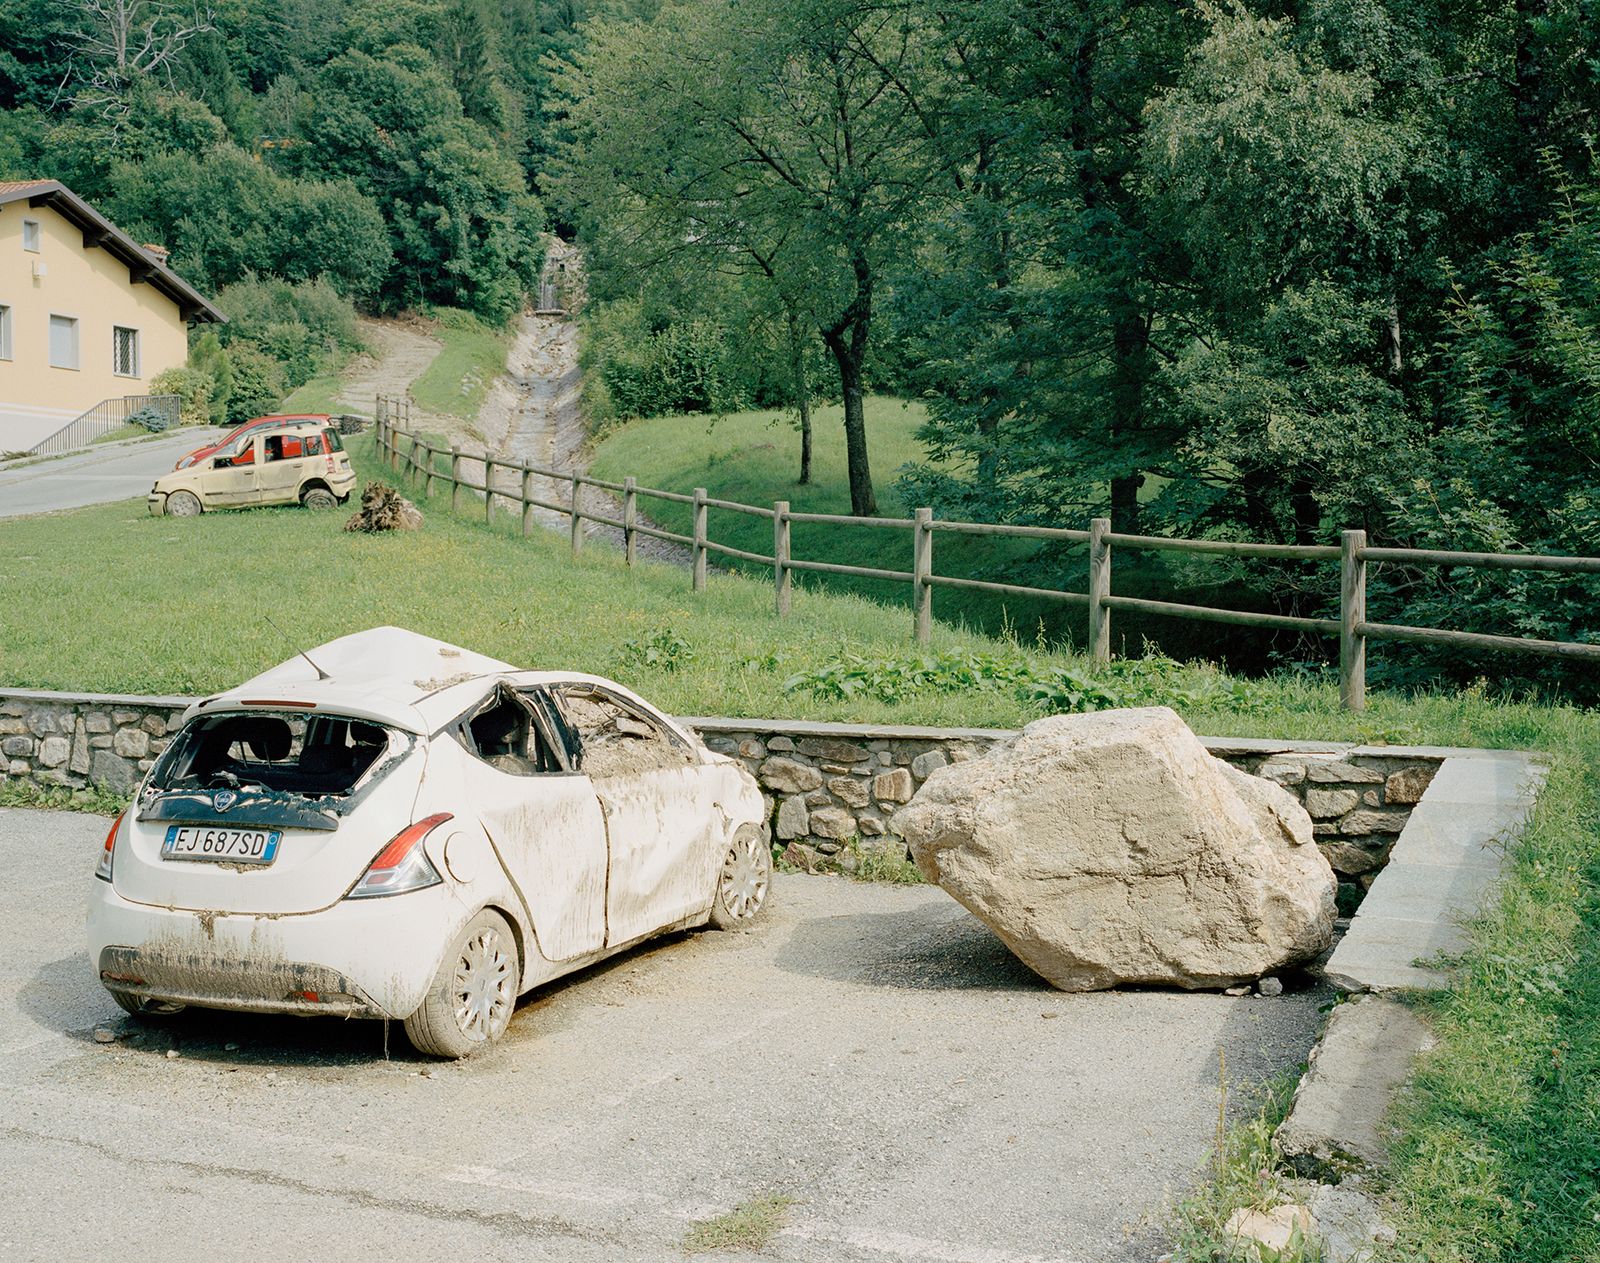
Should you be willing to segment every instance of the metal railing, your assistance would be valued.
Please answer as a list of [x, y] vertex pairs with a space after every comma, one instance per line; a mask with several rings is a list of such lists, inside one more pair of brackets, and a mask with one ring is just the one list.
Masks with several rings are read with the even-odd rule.
[[174, 394], [124, 396], [103, 400], [28, 450], [29, 455], [47, 456], [57, 455], [90, 445], [97, 439], [123, 425], [137, 412], [151, 410], [164, 418], [168, 429], [178, 426], [181, 420], [181, 397]]
[[[1144, 536], [1113, 532], [1108, 518], [1093, 518], [1088, 530], [939, 520], [925, 507], [908, 520], [797, 512], [781, 500], [769, 508], [712, 498], [700, 487], [692, 495], [640, 487], [631, 476], [619, 484], [578, 473], [436, 447], [395, 427], [380, 402], [376, 431], [379, 453], [395, 473], [425, 480], [425, 494], [432, 495], [435, 479], [450, 482], [452, 510], [459, 511], [461, 489], [483, 493], [485, 521], [492, 522], [496, 498], [520, 505], [523, 536], [531, 534], [536, 507], [569, 517], [573, 555], [582, 548], [582, 521], [592, 521], [622, 530], [627, 564], [635, 564], [639, 535], [683, 544], [692, 550], [693, 591], [704, 591], [709, 553], [773, 568], [776, 615], [789, 615], [794, 572], [839, 574], [911, 584], [915, 640], [926, 644], [931, 638], [933, 590], [942, 587], [1055, 600], [1085, 608], [1090, 656], [1102, 664], [1112, 657], [1111, 614], [1120, 611], [1336, 637], [1339, 643], [1341, 700], [1351, 711], [1364, 709], [1367, 641], [1437, 644], [1600, 662], [1600, 642], [1553, 641], [1369, 621], [1365, 612], [1368, 563], [1539, 571], [1600, 576], [1600, 558], [1457, 552], [1368, 546], [1365, 530], [1342, 531], [1340, 545], [1306, 546]], [[1337, 619], [1254, 612], [1116, 595], [1112, 590], [1113, 548], [1339, 564], [1340, 615]], [[938, 575], [933, 570], [934, 536], [942, 532], [1088, 544], [1085, 593]], [[903, 571], [798, 559], [792, 555], [791, 526], [796, 522], [911, 531], [911, 570]], [[711, 540], [707, 520], [711, 509], [771, 519], [774, 551], [768, 556]], [[693, 506], [691, 536], [639, 523], [640, 496]], [[622, 495], [622, 518], [612, 518], [582, 507], [580, 493], [584, 485]], [[564, 503], [534, 497], [531, 480], [537, 476], [567, 485]], [[495, 468], [521, 472], [517, 493], [492, 487]], [[460, 477], [463, 459], [484, 465], [483, 484]], [[449, 456], [448, 472], [438, 467], [435, 456]]]

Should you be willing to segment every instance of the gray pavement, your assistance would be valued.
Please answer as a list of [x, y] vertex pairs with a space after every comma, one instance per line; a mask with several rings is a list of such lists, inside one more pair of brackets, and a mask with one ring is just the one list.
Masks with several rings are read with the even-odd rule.
[[[1279, 999], [1141, 991], [1066, 996], [1044, 986], [938, 889], [865, 886], [835, 878], [779, 877], [769, 919], [751, 933], [673, 935], [524, 1000], [504, 1042], [482, 1058], [456, 1064], [426, 1063], [381, 1024], [191, 1012], [162, 1028], [127, 1020], [97, 986], [82, 946], [83, 901], [107, 822], [90, 816], [0, 811], [0, 1093], [0, 1256], [12, 1261], [102, 1258], [153, 1248], [166, 1260], [256, 1257], [343, 1258], [383, 1246], [409, 1259], [678, 1261], [690, 1222], [769, 1193], [795, 1197], [786, 1227], [760, 1256], [720, 1251], [717, 1258], [839, 1263], [922, 1260], [940, 1263], [1149, 1262], [1160, 1252], [1159, 1216], [1193, 1179], [1214, 1134], [1220, 1051], [1238, 1106], [1247, 1086], [1306, 1057], [1326, 993], [1293, 990]], [[94, 1043], [96, 1026], [117, 1032], [116, 1043]]]
[[109, 444], [67, 456], [33, 462], [14, 463], [8, 468], [0, 468], [0, 518], [35, 514], [145, 496], [157, 476], [170, 471], [180, 456], [221, 436], [225, 431], [209, 427], [181, 429], [169, 435], [127, 443]]

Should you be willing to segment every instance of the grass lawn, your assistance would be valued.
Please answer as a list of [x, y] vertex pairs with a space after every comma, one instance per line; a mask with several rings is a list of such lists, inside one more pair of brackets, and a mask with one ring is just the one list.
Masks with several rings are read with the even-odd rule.
[[508, 330], [492, 328], [465, 312], [439, 308], [430, 332], [442, 342], [443, 348], [437, 357], [411, 385], [411, 395], [422, 409], [475, 421], [490, 385], [505, 368], [507, 352], [512, 336]]
[[[937, 626], [931, 655], [965, 650], [977, 673], [937, 670], [938, 659], [909, 646], [906, 610], [847, 595], [798, 591], [790, 620], [774, 621], [768, 581], [718, 574], [697, 598], [684, 571], [645, 564], [630, 571], [605, 547], [592, 543], [575, 562], [560, 532], [521, 540], [509, 515], [487, 528], [471, 510], [452, 519], [446, 494], [434, 496], [421, 532], [373, 537], [342, 533], [343, 514], [284, 509], [208, 515], [189, 521], [149, 518], [138, 501], [0, 523], [0, 587], [13, 596], [0, 607], [0, 681], [12, 686], [132, 692], [203, 692], [234, 684], [292, 652], [260, 616], [268, 612], [301, 647], [381, 623], [397, 623], [529, 666], [559, 664], [616, 676], [675, 712], [1011, 726], [1038, 713], [1018, 690], [991, 676], [985, 663], [1025, 663], [1033, 672], [1086, 668], [1080, 659]], [[1600, 713], [1473, 691], [1407, 696], [1378, 692], [1363, 715], [1341, 712], [1331, 678], [1288, 674], [1236, 686], [1207, 668], [1158, 672], [1156, 692], [1202, 733], [1545, 749], [1553, 771], [1525, 836], [1513, 852], [1499, 903], [1477, 925], [1455, 990], [1426, 1004], [1440, 1037], [1408, 1100], [1388, 1195], [1401, 1235], [1392, 1258], [1410, 1263], [1572, 1263], [1600, 1257]], [[860, 691], [836, 695], [785, 684], [832, 670], [847, 653], [865, 660]], [[927, 659], [926, 685], [893, 692], [880, 683]], [[684, 641], [684, 650], [651, 657], [630, 644], [662, 637]], [[374, 475], [370, 435], [351, 444], [362, 473]], [[1116, 688], [1130, 669], [1115, 666], [1096, 678]], [[693, 486], [709, 481], [702, 457]]]
[[[850, 514], [842, 409], [824, 406], [814, 413], [813, 482], [797, 485], [799, 435], [791, 419], [771, 409], [713, 416], [667, 416], [631, 421], [606, 432], [597, 446], [591, 472], [613, 482], [634, 475], [641, 485], [686, 494], [703, 485], [711, 497], [767, 507], [785, 499], [794, 511]], [[935, 574], [1085, 592], [1088, 584], [1086, 546], [936, 533], [933, 560]], [[1055, 601], [937, 587], [933, 597], [934, 618], [982, 631], [1082, 645], [1088, 635], [1084, 610]], [[1114, 564], [1117, 594], [1256, 609], [1239, 591], [1233, 565], [1122, 551]], [[1114, 621], [1114, 634], [1135, 654], [1148, 636], [1172, 654], [1257, 663], [1290, 638], [1235, 627], [1220, 635], [1212, 625], [1122, 612]], [[915, 433], [927, 417], [922, 404], [889, 397], [871, 397], [865, 408], [871, 465], [882, 517], [909, 518], [917, 506], [904, 503], [894, 482], [902, 467], [925, 458]], [[910, 530], [800, 523], [791, 526], [794, 558], [904, 571], [912, 569]], [[771, 555], [773, 542], [770, 520], [713, 508], [708, 514], [709, 538], [744, 550]], [[795, 585], [860, 594], [910, 608], [910, 583], [857, 577], [796, 573]], [[642, 497], [641, 510], [669, 530], [692, 532], [691, 507]], [[753, 563], [713, 559], [752, 574], [772, 573]], [[1323, 568], [1329, 597], [1337, 595], [1337, 570]], [[1057, 525], [1087, 529], [1088, 514]], [[1142, 494], [1153, 496], [1160, 483], [1152, 478]]]
[[324, 365], [322, 370], [284, 398], [277, 411], [286, 413], [337, 414], [345, 410], [337, 399], [342, 385], [342, 373], [345, 360], [342, 356], [337, 361]]

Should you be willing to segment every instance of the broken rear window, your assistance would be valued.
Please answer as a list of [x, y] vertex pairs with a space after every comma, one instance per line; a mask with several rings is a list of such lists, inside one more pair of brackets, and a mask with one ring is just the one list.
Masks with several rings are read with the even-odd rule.
[[184, 727], [157, 766], [151, 785], [159, 791], [193, 791], [223, 788], [255, 788], [308, 796], [346, 796], [390, 747], [390, 730], [370, 722], [330, 715], [284, 715], [269, 713], [234, 713], [197, 717]]

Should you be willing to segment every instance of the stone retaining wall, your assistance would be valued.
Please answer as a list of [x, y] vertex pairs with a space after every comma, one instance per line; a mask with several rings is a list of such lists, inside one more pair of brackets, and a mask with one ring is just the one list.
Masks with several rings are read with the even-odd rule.
[[[738, 757], [760, 781], [772, 805], [775, 838], [788, 848], [791, 861], [808, 869], [851, 866], [855, 850], [900, 845], [894, 817], [934, 769], [978, 755], [1015, 734], [1003, 730], [850, 725], [787, 720], [688, 718], [711, 748]], [[1276, 781], [1308, 807], [1319, 844], [1345, 887], [1342, 902], [1353, 905], [1386, 862], [1391, 846], [1448, 750], [1212, 738], [1205, 743], [1212, 752], [1245, 770]], [[86, 695], [0, 689], [0, 778], [50, 787], [82, 788], [93, 785], [123, 794], [131, 791], [167, 742], [190, 698]]]
[[[774, 839], [786, 845], [789, 861], [809, 870], [853, 866], [852, 848], [901, 847], [894, 817], [934, 769], [973, 757], [1016, 735], [1002, 730], [873, 727], [781, 721], [688, 718], [711, 748], [738, 758], [758, 778], [773, 807]], [[1317, 842], [1341, 881], [1341, 910], [1351, 911], [1386, 862], [1394, 842], [1446, 754], [1444, 750], [1232, 739], [1204, 739], [1209, 751], [1245, 771], [1272, 779], [1298, 798], [1312, 817]]]
[[164, 748], [178, 725], [180, 715], [194, 699], [175, 697], [80, 695], [0, 689], [0, 781], [19, 781], [45, 787], [83, 788], [97, 786], [116, 793], [130, 793]]

